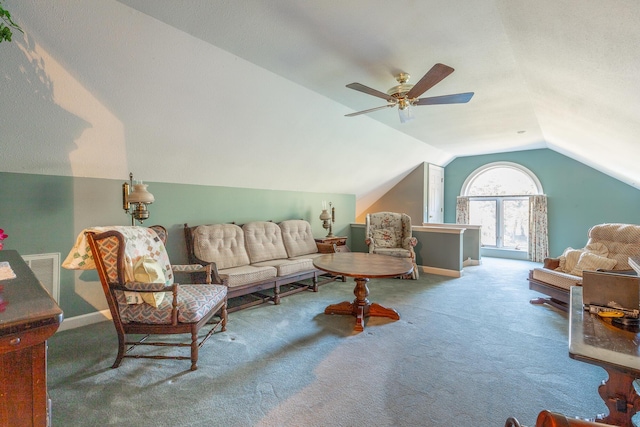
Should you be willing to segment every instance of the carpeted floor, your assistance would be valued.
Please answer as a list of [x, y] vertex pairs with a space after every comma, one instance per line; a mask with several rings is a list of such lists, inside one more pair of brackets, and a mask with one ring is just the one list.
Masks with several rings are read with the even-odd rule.
[[227, 332], [215, 334], [200, 351], [199, 370], [190, 372], [188, 361], [125, 359], [119, 369], [112, 369], [117, 339], [110, 321], [58, 333], [49, 340], [49, 391], [53, 404], [53, 426], [500, 426], [512, 415], [525, 425], [534, 425], [537, 413], [544, 408], [574, 416], [590, 416], [607, 411], [596, 390], [606, 374], [603, 369], [568, 358], [568, 315], [548, 307], [530, 305], [527, 300], [540, 295], [528, 289], [527, 271], [538, 263], [486, 258], [481, 266], [467, 267], [460, 279], [422, 273], [420, 280], [374, 279], [369, 282], [370, 300], [400, 311], [400, 321], [377, 318], [368, 319], [364, 333], [353, 334], [354, 317], [323, 315], [326, 305], [353, 299], [353, 280], [323, 285], [318, 293], [304, 292], [284, 298], [280, 306], [264, 305], [230, 314]]

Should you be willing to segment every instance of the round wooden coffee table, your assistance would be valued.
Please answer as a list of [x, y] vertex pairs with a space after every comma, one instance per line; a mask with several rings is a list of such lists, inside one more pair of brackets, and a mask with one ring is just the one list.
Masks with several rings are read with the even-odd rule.
[[342, 252], [320, 256], [314, 260], [314, 266], [319, 269], [333, 274], [354, 277], [356, 284], [354, 291], [355, 298], [352, 303], [347, 301], [327, 306], [324, 314], [333, 314], [354, 315], [356, 319], [355, 331], [364, 331], [364, 318], [368, 316], [385, 317], [396, 320], [400, 318], [396, 310], [384, 307], [376, 303], [371, 303], [367, 298], [369, 294], [367, 283], [370, 278], [386, 278], [409, 274], [413, 269], [413, 265], [410, 259], [375, 254], [351, 252], [347, 253]]

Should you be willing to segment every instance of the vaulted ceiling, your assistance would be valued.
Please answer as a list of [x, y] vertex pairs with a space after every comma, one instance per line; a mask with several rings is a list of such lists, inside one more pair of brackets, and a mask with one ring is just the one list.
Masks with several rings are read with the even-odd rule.
[[[147, 175], [147, 180], [356, 194], [360, 212], [423, 161], [445, 165], [455, 157], [536, 148], [550, 148], [640, 188], [640, 170], [635, 163], [640, 154], [640, 3], [634, 0], [393, 0], [328, 0], [305, 2], [294, 0], [153, 0], [83, 1], [57, 0], [53, 2], [7, 0], [15, 18], [25, 27], [25, 38], [17, 42], [22, 55], [45, 64], [43, 74], [54, 84], [54, 103], [84, 121], [69, 156], [74, 176], [125, 176], [133, 166]], [[475, 96], [466, 104], [414, 106], [412, 122], [401, 124], [395, 107], [349, 118], [343, 115], [387, 104], [384, 100], [344, 87], [354, 81], [383, 92], [396, 85], [395, 74], [408, 72], [414, 84], [437, 62], [453, 67], [455, 71], [423, 95], [434, 96], [473, 91]], [[178, 172], [164, 171], [162, 176], [140, 160], [152, 146], [163, 162], [177, 164]], [[126, 162], [113, 169], [89, 162], [88, 157], [113, 156], [113, 149], [126, 151]], [[1, 85], [19, 98], [21, 89], [7, 86], [14, 70], [0, 63]], [[124, 140], [124, 145], [96, 150], [95, 140]], [[20, 167], [0, 161], [0, 170], [33, 172], [33, 166]], [[308, 159], [310, 163], [292, 164], [290, 155]], [[83, 102], [65, 100], [61, 91]], [[23, 139], [17, 126], [13, 136]], [[11, 136], [12, 124], [3, 123]], [[90, 128], [95, 139], [86, 138]]]

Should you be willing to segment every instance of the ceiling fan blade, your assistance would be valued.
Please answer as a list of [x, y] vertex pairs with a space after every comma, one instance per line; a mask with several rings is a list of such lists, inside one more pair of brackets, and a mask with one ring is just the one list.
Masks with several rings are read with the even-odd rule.
[[369, 109], [353, 113], [347, 114], [346, 113], [345, 117], [351, 117], [379, 110], [386, 108], [393, 107], [396, 105], [394, 104], [388, 104], [386, 105]]
[[471, 99], [475, 92], [466, 92], [468, 93], [463, 93], [432, 97], [418, 99], [414, 105], [427, 105], [448, 104], [467, 103]]
[[350, 84], [346, 85], [346, 87], [352, 89], [374, 96], [384, 99], [390, 102], [395, 102], [395, 98], [385, 93], [355, 82]]
[[439, 63], [437, 63], [412, 87], [406, 95], [410, 99], [415, 98], [421, 95], [452, 73], [454, 69], [446, 65]]

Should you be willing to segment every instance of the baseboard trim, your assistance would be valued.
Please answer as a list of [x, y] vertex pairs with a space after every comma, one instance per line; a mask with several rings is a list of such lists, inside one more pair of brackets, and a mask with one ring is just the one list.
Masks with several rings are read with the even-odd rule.
[[476, 266], [481, 265], [481, 260], [471, 259], [470, 257], [463, 261], [463, 267], [470, 266]]
[[462, 276], [462, 272], [460, 271], [445, 269], [425, 266], [421, 266], [423, 272], [426, 273], [446, 276], [458, 278]]
[[109, 310], [103, 310], [97, 312], [76, 316], [69, 318], [65, 318], [58, 330], [58, 332], [73, 329], [84, 326], [112, 319], [111, 315]]

